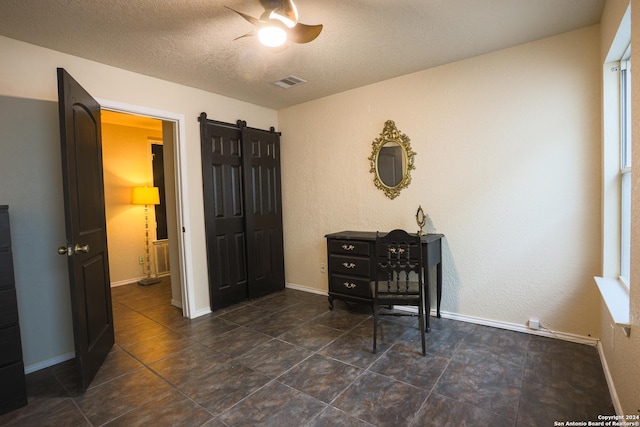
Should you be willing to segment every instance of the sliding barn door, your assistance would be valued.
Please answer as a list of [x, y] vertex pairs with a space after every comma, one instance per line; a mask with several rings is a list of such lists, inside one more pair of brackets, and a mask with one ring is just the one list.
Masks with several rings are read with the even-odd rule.
[[279, 134], [245, 127], [245, 122], [238, 122], [238, 126], [206, 119], [206, 113], [200, 115], [204, 201], [210, 295], [212, 311], [251, 298], [262, 296], [284, 288], [284, 262], [282, 228]]
[[242, 138], [244, 148], [245, 184], [247, 251], [249, 282], [249, 298], [256, 298], [280, 290], [284, 288], [284, 263], [282, 222], [279, 137], [278, 133], [242, 127]]
[[215, 310], [248, 299], [247, 263], [246, 259], [243, 181], [242, 151], [241, 132], [237, 127], [206, 119], [206, 113], [200, 116], [205, 220], [211, 309]]

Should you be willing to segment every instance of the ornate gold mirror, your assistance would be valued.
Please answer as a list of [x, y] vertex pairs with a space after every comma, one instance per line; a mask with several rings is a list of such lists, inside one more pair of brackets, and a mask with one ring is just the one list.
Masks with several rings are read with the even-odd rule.
[[422, 236], [422, 235], [426, 235], [423, 229], [425, 224], [426, 224], [426, 216], [423, 209], [422, 208], [420, 204], [415, 216], [416, 220], [416, 221], [419, 227], [418, 234]]
[[374, 182], [375, 186], [384, 192], [387, 197], [393, 199], [399, 195], [401, 190], [409, 185], [411, 181], [410, 170], [415, 169], [414, 162], [414, 157], [416, 154], [411, 148], [409, 138], [397, 130], [395, 123], [391, 120], [386, 120], [383, 131], [372, 143], [372, 155], [368, 158], [370, 161], [370, 172], [374, 174]]

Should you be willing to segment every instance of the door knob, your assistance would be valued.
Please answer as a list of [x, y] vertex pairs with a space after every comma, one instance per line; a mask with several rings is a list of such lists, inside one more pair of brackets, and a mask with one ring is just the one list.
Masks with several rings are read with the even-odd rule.
[[74, 247], [74, 253], [77, 254], [81, 252], [86, 253], [90, 252], [89, 251], [89, 245], [85, 245], [79, 246], [81, 245], [77, 244]]
[[73, 247], [69, 246], [62, 246], [57, 249], [58, 254], [61, 255], [73, 256], [73, 255], [81, 253], [88, 253], [89, 251], [89, 245], [81, 245], [77, 244]]
[[72, 256], [73, 254], [73, 248], [65, 246], [62, 246], [58, 248], [57, 251], [59, 255], [63, 255]]

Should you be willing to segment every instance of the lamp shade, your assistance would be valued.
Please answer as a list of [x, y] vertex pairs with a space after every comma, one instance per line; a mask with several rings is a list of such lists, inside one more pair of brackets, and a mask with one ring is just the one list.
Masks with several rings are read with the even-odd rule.
[[158, 187], [134, 187], [132, 194], [132, 204], [139, 205], [156, 205], [160, 203]]

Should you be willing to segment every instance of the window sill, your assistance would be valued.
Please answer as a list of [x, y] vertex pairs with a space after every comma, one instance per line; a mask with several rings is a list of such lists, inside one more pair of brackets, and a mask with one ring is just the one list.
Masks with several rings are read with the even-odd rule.
[[594, 277], [596, 283], [611, 316], [615, 324], [622, 327], [628, 337], [630, 331], [629, 311], [630, 302], [628, 289], [621, 280], [610, 278]]

